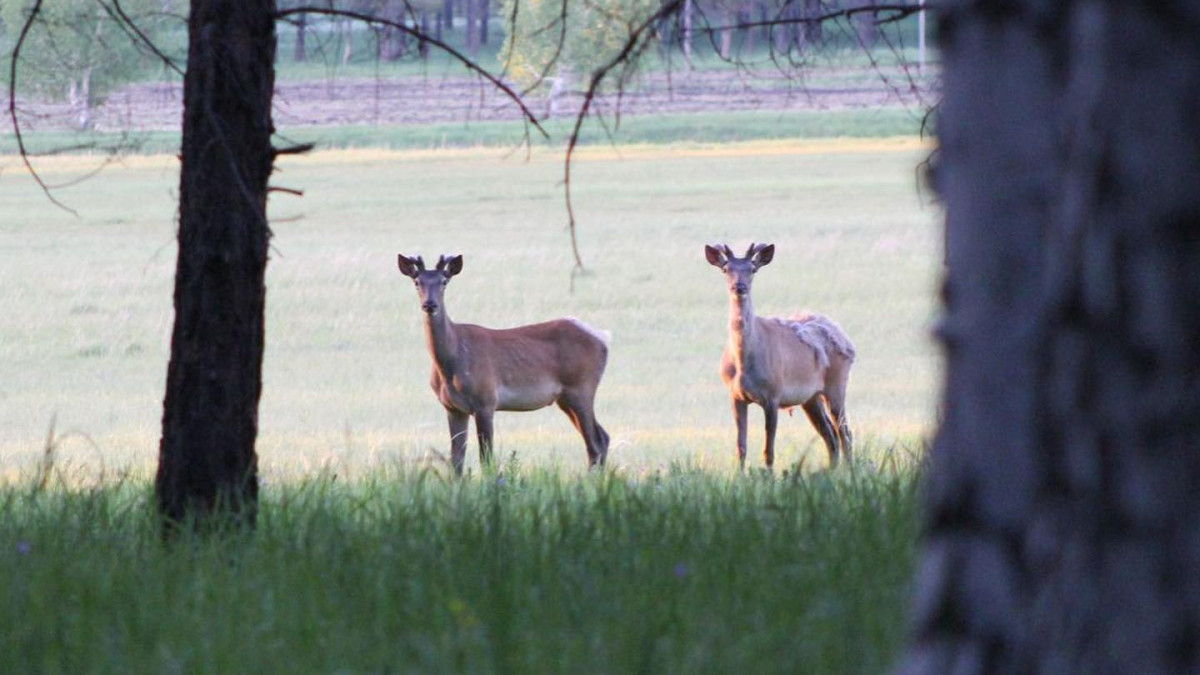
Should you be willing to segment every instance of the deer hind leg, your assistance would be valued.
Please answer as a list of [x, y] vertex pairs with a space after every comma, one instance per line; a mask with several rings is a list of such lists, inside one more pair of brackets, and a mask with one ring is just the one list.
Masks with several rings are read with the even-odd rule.
[[849, 463], [852, 459], [852, 436], [845, 407], [846, 393], [846, 381], [844, 376], [839, 383], [827, 388], [824, 394], [836, 429], [840, 438], [843, 457]]
[[493, 417], [494, 411], [490, 410], [477, 410], [475, 413], [475, 423], [478, 441], [481, 467], [491, 467], [493, 460]]
[[461, 476], [463, 472], [468, 429], [469, 415], [457, 410], [447, 409], [447, 413], [451, 438], [451, 464], [456, 474]]
[[595, 419], [593, 403], [593, 397], [585, 394], [565, 392], [557, 401], [558, 405], [567, 415], [584, 440], [590, 467], [603, 466], [606, 460], [609, 443], [609, 435]]
[[802, 405], [803, 410], [811, 423], [821, 437], [826, 446], [829, 457], [829, 462], [831, 467], [837, 466], [839, 459], [839, 442], [837, 433], [824, 404], [822, 397], [818, 394]]

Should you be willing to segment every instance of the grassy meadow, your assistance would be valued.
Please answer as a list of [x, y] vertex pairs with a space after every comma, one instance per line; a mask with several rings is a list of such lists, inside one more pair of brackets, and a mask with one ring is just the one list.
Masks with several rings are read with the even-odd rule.
[[[784, 315], [805, 309], [826, 313], [844, 325], [859, 349], [847, 405], [858, 438], [879, 451], [898, 442], [914, 447], [931, 425], [937, 364], [929, 334], [938, 256], [935, 210], [920, 203], [915, 166], [926, 150], [911, 141], [829, 141], [705, 146], [654, 146], [585, 151], [574, 172], [580, 242], [587, 273], [574, 279], [562, 199], [560, 155], [546, 152], [526, 161], [493, 151], [394, 152], [342, 151], [284, 160], [274, 180], [279, 185], [306, 190], [302, 199], [277, 193], [270, 206], [275, 234], [268, 274], [267, 346], [260, 420], [262, 465], [268, 481], [328, 468], [350, 474], [397, 462], [418, 462], [447, 446], [444, 415], [428, 389], [429, 361], [415, 292], [395, 267], [395, 253], [463, 253], [466, 267], [446, 291], [450, 317], [491, 326], [512, 326], [570, 314], [614, 334], [609, 364], [598, 395], [598, 416], [613, 436], [612, 462], [633, 472], [686, 461], [721, 470], [733, 467], [731, 412], [715, 369], [726, 337], [727, 297], [721, 274], [703, 261], [703, 244], [720, 241], [744, 248], [751, 240], [775, 242], [776, 261], [760, 273], [754, 292], [758, 313]], [[0, 467], [12, 479], [38, 465], [51, 424], [60, 437], [58, 463], [87, 475], [127, 470], [144, 477], [155, 461], [171, 316], [175, 163], [167, 157], [132, 157], [59, 195], [80, 217], [53, 208], [20, 171], [9, 165], [0, 184], [6, 216], [0, 226]], [[585, 453], [564, 415], [550, 410], [497, 417], [498, 453], [517, 452], [525, 464], [579, 469]], [[781, 462], [823, 464], [815, 433], [800, 415], [781, 424]], [[60, 182], [90, 168], [94, 159], [43, 160], [46, 179]], [[752, 416], [752, 443], [761, 442], [761, 415]]]
[[[273, 183], [306, 191], [302, 198], [275, 192], [259, 455], [265, 485], [258, 531], [163, 545], [149, 509], [170, 330], [177, 164], [170, 156], [132, 156], [57, 194], [79, 217], [50, 206], [11, 156], [0, 157], [0, 572], [0, 641], [6, 673], [455, 672], [881, 673], [904, 636], [903, 613], [916, 540], [916, 461], [933, 421], [938, 360], [929, 336], [940, 254], [936, 207], [922, 202], [916, 168], [928, 148], [903, 138], [584, 147], [572, 174], [581, 250], [588, 271], [574, 277], [562, 195], [561, 151], [536, 147], [530, 157], [494, 149], [326, 151], [282, 159]], [[472, 435], [466, 481], [447, 479], [445, 415], [428, 388], [429, 365], [416, 293], [395, 267], [396, 252], [464, 254], [464, 271], [447, 288], [447, 310], [454, 320], [506, 327], [569, 314], [613, 333], [608, 369], [598, 393], [597, 414], [612, 436], [610, 471], [586, 474], [583, 444], [558, 409], [496, 415], [497, 472], [481, 472]], [[736, 473], [730, 401], [716, 373], [729, 312], [723, 277], [703, 260], [703, 244], [722, 241], [742, 250], [753, 240], [776, 243], [775, 261], [758, 275], [753, 296], [762, 315], [820, 310], [842, 323], [859, 349], [847, 403], [859, 455], [854, 468], [824, 473], [825, 452], [803, 415], [781, 418], [775, 476], [761, 473], [762, 412], [751, 409], [750, 472]], [[96, 157], [56, 157], [38, 163], [49, 183], [72, 181], [97, 166]]]

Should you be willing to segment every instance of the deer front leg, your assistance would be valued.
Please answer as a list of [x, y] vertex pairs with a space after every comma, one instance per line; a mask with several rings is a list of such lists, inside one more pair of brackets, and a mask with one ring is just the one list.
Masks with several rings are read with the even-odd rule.
[[481, 467], [491, 467], [493, 458], [492, 450], [493, 446], [493, 410], [477, 410], [475, 413], [475, 423], [479, 445], [479, 450]]
[[451, 463], [456, 474], [461, 476], [463, 472], [468, 429], [469, 415], [460, 411], [448, 408], [447, 412], [451, 439]]
[[737, 432], [737, 453], [739, 466], [739, 470], [744, 469], [746, 454], [748, 403], [744, 400], [735, 398], [733, 401], [733, 408]]
[[779, 409], [777, 403], [773, 402], [769, 402], [763, 405], [764, 410], [766, 438], [764, 449], [764, 461], [768, 469], [772, 469], [775, 455], [774, 448]]

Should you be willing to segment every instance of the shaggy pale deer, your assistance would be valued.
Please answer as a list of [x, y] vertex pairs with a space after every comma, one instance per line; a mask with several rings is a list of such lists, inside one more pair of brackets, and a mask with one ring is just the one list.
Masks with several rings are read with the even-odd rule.
[[737, 429], [737, 451], [740, 468], [745, 464], [748, 404], [755, 403], [764, 409], [766, 435], [764, 458], [767, 467], [773, 467], [778, 410], [801, 406], [827, 447], [831, 466], [837, 466], [840, 452], [848, 462], [851, 458], [852, 439], [844, 407], [850, 370], [855, 357], [855, 350], [845, 332], [832, 320], [816, 314], [802, 314], [790, 319], [756, 317], [751, 299], [751, 288], [755, 272], [772, 261], [775, 245], [752, 244], [744, 257], [736, 257], [728, 246], [705, 246], [707, 261], [723, 271], [729, 286], [730, 308], [729, 336], [720, 367], [721, 376], [731, 392]]
[[606, 366], [608, 334], [590, 327], [574, 317], [508, 329], [490, 329], [476, 325], [452, 322], [445, 311], [444, 293], [449, 280], [463, 269], [462, 255], [441, 256], [434, 270], [426, 270], [422, 257], [398, 255], [399, 271], [414, 280], [425, 316], [427, 344], [433, 363], [431, 386], [448, 415], [451, 443], [451, 462], [456, 473], [462, 474], [469, 417], [474, 416], [482, 465], [491, 464], [494, 411], [532, 411], [557, 402], [584, 439], [590, 467], [605, 464], [610, 436], [595, 419], [594, 396]]

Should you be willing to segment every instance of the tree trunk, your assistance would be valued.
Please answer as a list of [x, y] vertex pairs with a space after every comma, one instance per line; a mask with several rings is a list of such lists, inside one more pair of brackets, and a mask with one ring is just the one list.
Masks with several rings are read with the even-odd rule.
[[464, 30], [466, 41], [466, 50], [472, 56], [477, 55], [479, 47], [479, 37], [476, 25], [478, 18], [478, 0], [465, 0], [465, 26]]
[[1200, 42], [1194, 38], [1200, 15], [1195, 4], [1129, 3], [1112, 0], [1011, 0], [1005, 3], [957, 2], [938, 6], [944, 88], [935, 179], [947, 210], [946, 316], [940, 333], [948, 356], [943, 421], [930, 458], [927, 522], [913, 618], [914, 638], [897, 672], [907, 675], [1015, 673], [1162, 674], [1200, 671], [1200, 348], [1200, 125]]
[[480, 6], [479, 12], [480, 16], [479, 36], [481, 45], [487, 45], [489, 38], [489, 25], [491, 13], [491, 4], [490, 0], [479, 0]]
[[[733, 28], [724, 28], [719, 31], [719, 43], [718, 50], [719, 56], [723, 59], [730, 59], [732, 48]], [[730, 11], [722, 11], [720, 15], [721, 20], [725, 26], [732, 26], [736, 21], [737, 13]]]
[[[812, 21], [803, 25], [797, 37], [798, 45], [802, 50], [806, 47], [814, 48], [819, 47], [823, 40], [823, 23], [819, 21]], [[822, 15], [823, 9], [821, 0], [803, 0], [803, 5], [801, 9], [804, 19], [816, 19]]]
[[[430, 34], [430, 27], [429, 12], [423, 9], [420, 14], [420, 32], [421, 36], [418, 41], [418, 51], [419, 57], [423, 60], [428, 60], [429, 54], [429, 42], [424, 38]], [[434, 24], [441, 20], [437, 19]]]
[[72, 79], [69, 88], [69, 103], [75, 111], [76, 121], [76, 128], [80, 131], [90, 131], [93, 127], [93, 104], [91, 83], [92, 67], [84, 68], [78, 80]]
[[267, 183], [273, 165], [271, 109], [275, 45], [274, 0], [192, 0], [188, 23], [189, 49], [185, 79], [177, 266], [174, 295], [175, 318], [167, 376], [155, 502], [169, 530], [190, 520], [203, 524], [230, 522], [252, 525], [255, 519], [258, 487], [255, 447], [264, 333], [265, 272], [269, 233], [266, 213]]
[[682, 21], [683, 25], [682, 36], [682, 44], [684, 57], [690, 68], [691, 63], [693, 32], [693, 4], [694, 0], [684, 0]]
[[[392, 62], [399, 60], [404, 56], [407, 50], [407, 43], [406, 34], [400, 30], [390, 25], [385, 25], [380, 28], [378, 47], [378, 55], [381, 60]], [[407, 20], [406, 11], [406, 3], [387, 2], [383, 7], [380, 12], [383, 17], [397, 23], [403, 23]]]
[[306, 61], [306, 38], [307, 14], [298, 14], [296, 24], [296, 34], [293, 58], [295, 62], [302, 62]]
[[[879, 38], [879, 29], [877, 23], [879, 17], [875, 12], [863, 11], [853, 15], [852, 22], [859, 45], [864, 48], [872, 48], [877, 42]], [[859, 7], [870, 7], [877, 4], [876, 0], [857, 0], [852, 6]]]
[[346, 19], [339, 22], [339, 31], [341, 35], [343, 43], [343, 50], [341, 64], [345, 65], [349, 64], [353, 57], [354, 47], [353, 41], [354, 37], [353, 26], [350, 20]]
[[444, 0], [443, 7], [442, 16], [444, 23], [443, 25], [446, 32], [453, 32], [454, 28], [454, 0]]

